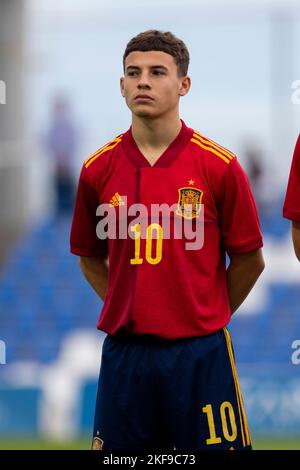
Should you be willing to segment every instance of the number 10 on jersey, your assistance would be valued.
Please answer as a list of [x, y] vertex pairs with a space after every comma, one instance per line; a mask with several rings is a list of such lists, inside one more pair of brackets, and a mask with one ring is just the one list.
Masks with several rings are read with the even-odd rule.
[[[161, 261], [162, 257], [163, 230], [158, 223], [153, 223], [147, 226], [146, 237], [146, 251], [144, 255], [146, 260], [149, 264], [156, 265]], [[144, 262], [144, 258], [141, 255], [141, 228], [140, 224], [136, 224], [131, 226], [131, 231], [135, 234], [134, 239], [135, 242], [134, 247], [134, 258], [130, 258], [130, 264], [135, 265], [141, 264]], [[155, 256], [152, 256], [153, 242], [156, 242], [155, 247]], [[152, 238], [154, 233], [156, 233], [156, 237]]]

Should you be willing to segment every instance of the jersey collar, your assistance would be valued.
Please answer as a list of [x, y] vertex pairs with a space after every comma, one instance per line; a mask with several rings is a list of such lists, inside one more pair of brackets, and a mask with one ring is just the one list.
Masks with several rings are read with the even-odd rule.
[[160, 168], [166, 168], [172, 165], [172, 164], [178, 157], [189, 142], [192, 137], [193, 133], [193, 129], [187, 127], [181, 119], [182, 126], [180, 131], [177, 136], [163, 153], [157, 160], [154, 165], [151, 165], [139, 149], [133, 137], [132, 132], [132, 127], [123, 135], [122, 142], [123, 148], [127, 157], [131, 162], [135, 166], [139, 168], [145, 167]]

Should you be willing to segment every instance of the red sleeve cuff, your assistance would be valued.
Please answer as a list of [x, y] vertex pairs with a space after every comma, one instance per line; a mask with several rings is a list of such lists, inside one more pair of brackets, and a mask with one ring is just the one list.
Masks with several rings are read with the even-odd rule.
[[283, 217], [293, 221], [298, 222], [300, 221], [300, 211], [295, 211], [285, 208], [283, 208]]
[[248, 242], [247, 243], [247, 244], [238, 245], [236, 246], [226, 247], [226, 251], [230, 254], [242, 254], [251, 252], [263, 247], [263, 242], [262, 237], [258, 239], [252, 240]]
[[98, 256], [102, 256], [100, 255], [106, 256], [107, 254], [108, 253], [101, 252], [101, 250], [93, 248], [71, 245], [70, 250], [71, 253], [80, 256], [91, 257]]

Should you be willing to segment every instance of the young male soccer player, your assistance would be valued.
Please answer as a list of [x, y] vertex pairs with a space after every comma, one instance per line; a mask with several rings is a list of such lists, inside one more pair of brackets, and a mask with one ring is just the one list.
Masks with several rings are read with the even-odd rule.
[[295, 252], [297, 257], [300, 262], [300, 136], [299, 134], [295, 148], [291, 167], [289, 179], [286, 196], [283, 209], [283, 216], [291, 220], [292, 222], [292, 236]]
[[[79, 256], [82, 272], [105, 303], [97, 327], [107, 333], [103, 347], [95, 416], [93, 448], [106, 450], [148, 450], [250, 449], [251, 443], [229, 333], [226, 327], [232, 314], [248, 295], [264, 267], [261, 250], [262, 238], [255, 204], [247, 179], [234, 154], [186, 125], [179, 117], [179, 99], [190, 90], [190, 79], [187, 75], [189, 54], [185, 44], [171, 33], [150, 30], [140, 34], [129, 42], [124, 53], [124, 76], [121, 80], [121, 92], [132, 114], [132, 126], [128, 131], [112, 140], [88, 158], [82, 168], [71, 235], [71, 251]], [[154, 203], [177, 208], [170, 214], [170, 224], [175, 231], [178, 222], [187, 220], [195, 227], [202, 216], [204, 228], [204, 243], [201, 249], [188, 249], [185, 236], [180, 237], [172, 230], [166, 235], [161, 216], [150, 219]], [[105, 203], [115, 211], [117, 228], [124, 224], [126, 208], [128, 215], [128, 233], [126, 237], [110, 235], [105, 241], [96, 236], [97, 206]], [[133, 203], [145, 209], [138, 224], [134, 221], [132, 213]], [[226, 272], [225, 255], [227, 251], [231, 262]]]

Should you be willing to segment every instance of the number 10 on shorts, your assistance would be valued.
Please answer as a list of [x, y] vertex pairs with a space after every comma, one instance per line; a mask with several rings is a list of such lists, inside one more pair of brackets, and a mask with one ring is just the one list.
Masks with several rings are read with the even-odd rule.
[[[224, 438], [229, 442], [233, 442], [237, 437], [237, 429], [235, 417], [234, 410], [230, 402], [225, 401], [221, 404], [219, 412], [221, 417], [222, 429]], [[206, 441], [206, 445], [218, 444], [222, 442], [222, 437], [218, 437], [216, 434], [216, 430], [214, 417], [212, 405], [208, 404], [201, 409], [207, 416], [210, 437]], [[229, 431], [228, 426], [228, 420], [229, 420], [231, 431]]]

